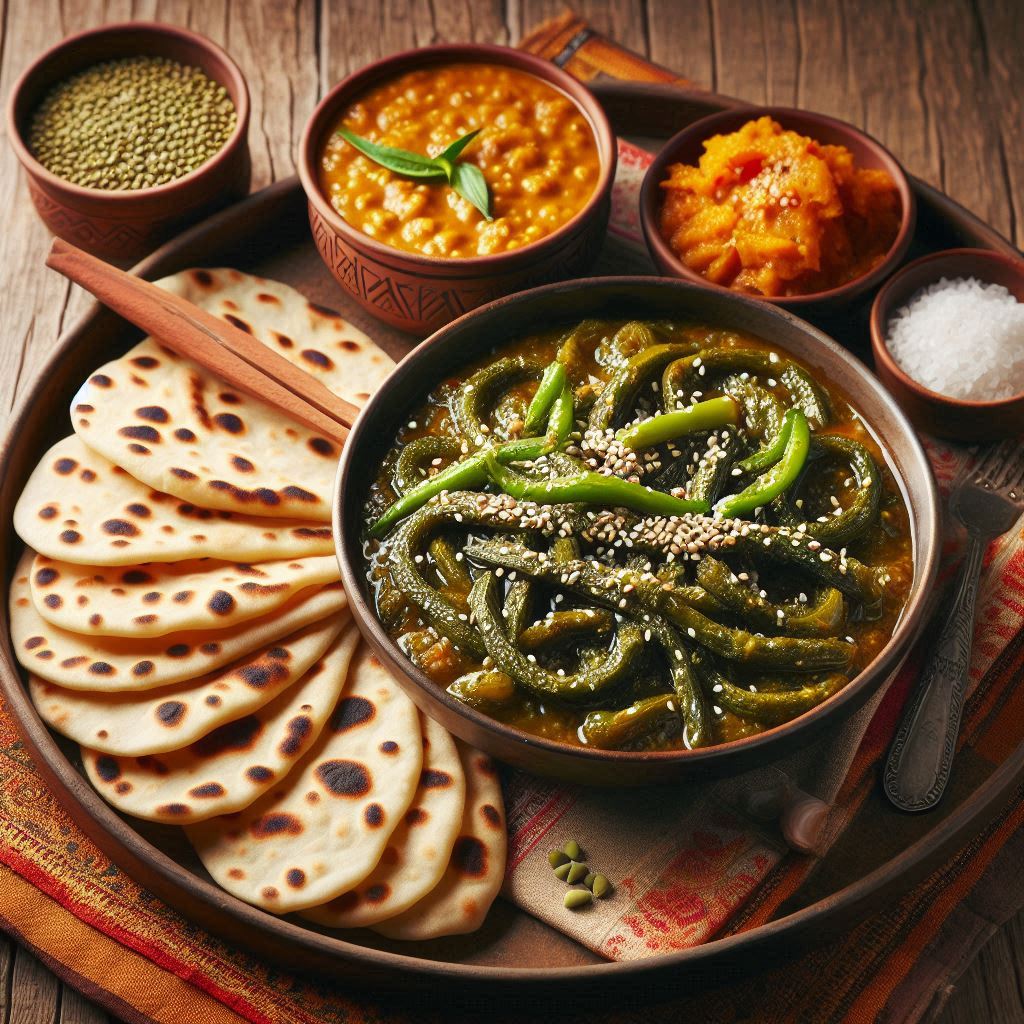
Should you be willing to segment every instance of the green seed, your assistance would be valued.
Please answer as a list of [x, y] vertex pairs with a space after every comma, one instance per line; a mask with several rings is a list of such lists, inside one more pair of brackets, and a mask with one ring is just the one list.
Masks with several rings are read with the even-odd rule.
[[572, 866], [572, 862], [567, 861], [566, 863], [560, 865], [554, 869], [554, 875], [561, 880], [566, 881]]
[[566, 908], [572, 910], [579, 909], [590, 904], [593, 898], [591, 893], [585, 889], [574, 889], [566, 892], [563, 902]]
[[593, 883], [596, 876], [593, 872], [589, 872], [583, 880], [583, 884], [589, 889], [593, 889]]
[[548, 861], [552, 868], [556, 868], [567, 863], [572, 859], [567, 854], [560, 850], [551, 850], [548, 855]]
[[583, 863], [572, 861], [568, 870], [566, 880], [570, 884], [575, 884], [583, 880], [589, 872], [587, 865]]
[[[165, 58], [138, 56], [105, 62], [88, 67], [53, 86], [34, 112], [28, 142], [35, 157], [47, 169], [72, 183], [98, 189], [137, 189], [171, 181], [195, 170], [223, 148], [236, 127], [236, 111], [222, 86], [208, 77], [201, 69]], [[160, 172], [155, 182], [140, 172], [146, 167]], [[197, 118], [205, 126], [202, 130], [190, 126]]]
[[582, 852], [581, 848], [575, 840], [570, 840], [563, 845], [563, 852], [572, 860], [578, 860], [581, 858]]
[[596, 898], [602, 898], [610, 892], [611, 888], [611, 884], [604, 874], [597, 874], [594, 878], [591, 887], [593, 894]]

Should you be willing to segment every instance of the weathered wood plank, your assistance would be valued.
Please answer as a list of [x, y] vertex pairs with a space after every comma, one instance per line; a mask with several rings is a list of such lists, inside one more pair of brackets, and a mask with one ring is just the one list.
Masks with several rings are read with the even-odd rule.
[[413, 0], [394, 0], [390, 3], [355, 4], [323, 3], [321, 10], [321, 90], [325, 91], [350, 72], [380, 57], [403, 50], [448, 41], [511, 42], [501, 0], [454, 0], [448, 3], [421, 4]]
[[31, 953], [23, 947], [18, 947], [15, 958], [13, 971], [9, 1021], [13, 1024], [54, 1024], [57, 1018], [61, 985], [58, 979]]
[[63, 985], [61, 991], [60, 1015], [57, 1024], [117, 1024], [100, 1007], [84, 998], [81, 994], [67, 985]]
[[10, 1001], [14, 960], [17, 948], [17, 944], [5, 934], [0, 934], [0, 1024], [10, 1024]]

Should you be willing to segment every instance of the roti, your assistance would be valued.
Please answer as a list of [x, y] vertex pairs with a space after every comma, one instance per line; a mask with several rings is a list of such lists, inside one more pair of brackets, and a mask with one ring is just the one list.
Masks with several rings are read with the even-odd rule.
[[300, 522], [293, 519], [261, 518], [201, 508], [143, 484], [72, 435], [58, 442], [45, 454], [30, 477], [15, 508], [13, 525], [24, 542], [50, 558], [92, 565], [137, 565], [149, 561], [172, 562], [205, 557], [229, 558], [242, 562], [332, 554], [334, 550], [330, 527], [316, 521]]
[[351, 624], [293, 686], [255, 712], [228, 722], [181, 750], [139, 757], [117, 756], [83, 748], [81, 756], [90, 780], [103, 797], [121, 811], [144, 819], [172, 823], [195, 822], [244, 808], [285, 777], [316, 740], [342, 692], [351, 658], [359, 639], [359, 632]]
[[88, 635], [136, 637], [153, 636], [200, 628], [219, 629], [271, 613], [303, 589], [339, 580], [338, 562], [332, 554], [251, 564], [219, 562], [208, 558], [174, 563], [151, 563], [128, 567], [84, 566], [36, 555], [30, 576], [31, 594], [34, 607], [47, 622], [73, 632]]
[[463, 819], [445, 872], [440, 882], [423, 898], [400, 914], [373, 926], [374, 930], [389, 938], [407, 940], [424, 940], [474, 931], [481, 925], [502, 884], [507, 856], [507, 835], [501, 787], [493, 762], [481, 753], [456, 740], [466, 779], [467, 788]]
[[47, 623], [37, 613], [31, 600], [29, 579], [34, 553], [26, 550], [17, 566], [10, 592], [10, 631], [16, 657], [26, 669], [65, 688], [105, 692], [138, 691], [196, 678], [240, 658], [307, 625], [348, 611], [346, 597], [340, 582], [304, 589], [275, 611], [222, 630], [190, 630], [155, 638], [84, 636]]
[[185, 827], [190, 840], [214, 880], [237, 897], [278, 914], [324, 903], [359, 884], [373, 870], [416, 793], [422, 764], [422, 747], [418, 714], [413, 704], [364, 644], [355, 656], [345, 691], [313, 749], [282, 783], [243, 811]]
[[30, 694], [41, 716], [54, 729], [83, 745], [99, 751], [131, 757], [182, 749], [227, 723], [254, 712], [294, 685], [325, 652], [346, 623], [334, 615], [260, 649], [227, 668], [191, 681], [139, 692], [96, 692], [67, 690], [33, 676], [30, 680]]
[[[103, 366], [85, 382], [71, 404], [71, 419], [81, 440], [149, 486], [200, 506], [248, 514], [330, 521], [333, 484], [339, 453], [338, 446], [258, 399], [235, 390], [201, 366], [166, 349], [150, 337], [120, 358]], [[360, 331], [332, 311], [314, 305], [289, 286], [227, 270], [193, 270], [157, 283], [241, 328], [354, 404], [362, 404], [392, 370], [394, 362]]]
[[304, 911], [302, 915], [317, 923], [334, 928], [353, 928], [369, 926], [399, 913], [427, 895], [440, 881], [445, 871], [462, 822], [466, 789], [465, 777], [454, 740], [445, 728], [421, 713], [424, 752], [423, 766], [414, 801], [386, 847], [375, 870], [356, 887], [327, 904]]

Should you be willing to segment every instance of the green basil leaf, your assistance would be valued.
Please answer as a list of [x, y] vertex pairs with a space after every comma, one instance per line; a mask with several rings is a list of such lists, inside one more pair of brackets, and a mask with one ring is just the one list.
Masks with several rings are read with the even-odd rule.
[[445, 170], [431, 158], [403, 149], [381, 145], [361, 137], [345, 128], [339, 128], [337, 133], [359, 151], [378, 164], [396, 173], [409, 177], [438, 180], [447, 176]]
[[478, 136], [482, 129], [476, 129], [464, 135], [449, 145], [439, 156], [440, 159], [444, 159], [454, 163], [469, 144]]
[[485, 179], [480, 169], [473, 164], [462, 162], [454, 164], [450, 185], [457, 193], [468, 201], [489, 221], [493, 219], [490, 210], [490, 193]]

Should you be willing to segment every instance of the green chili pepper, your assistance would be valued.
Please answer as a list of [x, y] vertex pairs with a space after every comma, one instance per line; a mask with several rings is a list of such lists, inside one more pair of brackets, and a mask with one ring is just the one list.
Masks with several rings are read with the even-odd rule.
[[730, 477], [732, 462], [738, 452], [736, 428], [727, 425], [721, 432], [721, 437], [718, 446], [705, 450], [699, 461], [687, 488], [688, 497], [693, 500], [704, 502], [711, 506], [718, 498], [725, 488]]
[[789, 422], [789, 434], [782, 458], [773, 466], [762, 474], [743, 491], [719, 501], [715, 509], [725, 517], [730, 518], [748, 515], [758, 508], [765, 506], [795, 482], [807, 458], [810, 442], [810, 432], [806, 417], [800, 410], [792, 409], [785, 414], [783, 431]]
[[557, 611], [523, 630], [518, 637], [518, 643], [523, 650], [531, 651], [539, 649], [553, 643], [586, 636], [599, 637], [609, 634], [614, 627], [614, 617], [609, 611], [602, 609], [573, 609], [562, 611]]
[[534, 581], [528, 578], [516, 579], [506, 592], [502, 613], [509, 634], [514, 640], [520, 637], [525, 627], [533, 600], [533, 596], [536, 585]]
[[746, 473], [760, 472], [773, 466], [782, 458], [792, 433], [793, 419], [787, 416], [783, 420], [781, 427], [770, 442], [748, 457], [738, 462], [737, 466]]
[[524, 435], [534, 435], [540, 430], [553, 405], [562, 392], [567, 382], [566, 366], [556, 359], [546, 367], [540, 382], [526, 413], [523, 430]]
[[733, 661], [772, 668], [805, 672], [847, 667], [853, 659], [855, 645], [832, 637], [812, 638], [764, 636], [717, 623], [680, 600], [654, 576], [614, 568], [586, 559], [567, 563], [555, 562], [504, 538], [497, 540], [470, 540], [466, 552], [477, 560], [537, 578], [585, 595], [597, 603], [627, 615], [640, 615], [645, 626], [650, 625], [653, 633], [661, 624], [680, 631], [695, 645], [705, 646], [715, 654]]
[[758, 689], [754, 690], [732, 683], [711, 665], [710, 660], [700, 655], [694, 655], [694, 664], [710, 698], [716, 705], [741, 717], [770, 726], [789, 721], [807, 712], [831, 696], [847, 683], [847, 677], [841, 674], [831, 674], [821, 681], [792, 689], [776, 690]]
[[479, 670], [460, 676], [447, 687], [447, 692], [469, 705], [485, 711], [495, 709], [509, 703], [517, 693], [514, 680], [504, 672], [492, 670]]
[[488, 476], [498, 488], [518, 499], [545, 504], [568, 503], [598, 504], [631, 509], [638, 512], [656, 515], [680, 515], [693, 512], [708, 512], [706, 503], [677, 498], [644, 486], [594, 472], [587, 472], [571, 478], [554, 478], [538, 482], [503, 465], [491, 451], [485, 458]]
[[611, 426], [624, 415], [629, 404], [646, 381], [654, 374], [660, 372], [667, 363], [697, 351], [698, 343], [672, 343], [650, 346], [633, 356], [613, 374], [592, 408], [589, 419], [589, 427], [602, 430]]
[[455, 438], [446, 436], [427, 435], [416, 439], [405, 445], [398, 454], [393, 474], [393, 481], [395, 489], [400, 496], [419, 486], [427, 477], [426, 467], [435, 459], [450, 460], [458, 459], [461, 449], [460, 443]]
[[603, 749], [617, 749], [663, 727], [667, 720], [678, 718], [678, 707], [672, 694], [659, 694], [641, 700], [617, 711], [600, 710], [589, 712], [578, 732], [579, 738], [588, 745]]
[[544, 452], [547, 445], [546, 438], [521, 438], [504, 443], [496, 449], [487, 449], [476, 452], [461, 461], [451, 465], [434, 476], [426, 479], [402, 495], [369, 529], [369, 536], [377, 538], [384, 536], [394, 524], [413, 513], [443, 491], [466, 490], [482, 486], [488, 479], [486, 456], [490, 450], [500, 462], [524, 461], [539, 458]]
[[564, 381], [561, 390], [551, 406], [546, 433], [546, 449], [553, 451], [565, 443], [574, 426], [574, 412], [573, 393], [568, 381]]
[[771, 603], [756, 590], [741, 583], [725, 563], [709, 555], [704, 555], [697, 567], [697, 581], [730, 611], [759, 629], [785, 633], [789, 635], [837, 635], [842, 631], [845, 621], [845, 607], [841, 592], [837, 588], [825, 587], [817, 597], [804, 603], [798, 601], [781, 604]]
[[475, 581], [469, 600], [477, 628], [489, 655], [499, 670], [510, 676], [521, 686], [538, 696], [576, 703], [592, 701], [619, 683], [644, 645], [642, 632], [634, 625], [625, 622], [616, 634], [611, 651], [595, 652], [583, 661], [578, 672], [571, 674], [559, 674], [544, 668], [524, 654], [506, 634], [497, 607], [497, 581], [492, 572], [485, 572]]
[[856, 494], [846, 507], [826, 515], [826, 522], [822, 523], [800, 515], [792, 506], [792, 495], [799, 492], [799, 485], [789, 493], [781, 494], [772, 507], [781, 522], [791, 526], [805, 523], [804, 532], [836, 549], [849, 544], [870, 528], [877, 515], [882, 492], [881, 474], [878, 464], [866, 446], [851, 438], [835, 435], [816, 435], [812, 440], [808, 470], [820, 456], [832, 456], [846, 461], [850, 466], [857, 488]]
[[671, 411], [681, 404], [686, 404], [689, 396], [696, 389], [707, 390], [725, 374], [744, 373], [758, 376], [763, 380], [776, 378], [787, 388], [795, 405], [799, 407], [814, 428], [819, 429], [828, 424], [830, 413], [826, 396], [806, 371], [796, 363], [773, 356], [759, 350], [747, 349], [719, 349], [701, 352], [694, 356], [675, 361], [666, 367], [662, 380], [663, 404], [666, 411]]
[[737, 400], [741, 405], [743, 423], [748, 432], [752, 432], [764, 439], [773, 438], [780, 428], [784, 412], [781, 402], [772, 391], [762, 386], [748, 376], [733, 374], [723, 380], [721, 386], [722, 390]]
[[684, 409], [655, 416], [619, 431], [616, 436], [624, 445], [635, 450], [645, 449], [679, 437], [686, 434], [714, 429], [729, 424], [738, 423], [738, 405], [732, 397], [726, 395], [694, 404]]
[[482, 442], [476, 439], [485, 437], [489, 431], [482, 429], [488, 414], [484, 405], [502, 391], [511, 387], [522, 379], [540, 375], [542, 371], [538, 363], [519, 356], [501, 358], [473, 374], [466, 383], [457, 390], [450, 404], [451, 413], [458, 431], [471, 445], [479, 446]]
[[430, 542], [429, 547], [430, 554], [436, 566], [440, 571], [448, 588], [457, 593], [462, 600], [468, 595], [472, 582], [464, 563], [456, 557], [457, 553], [452, 543], [446, 538], [438, 536], [433, 538]]

